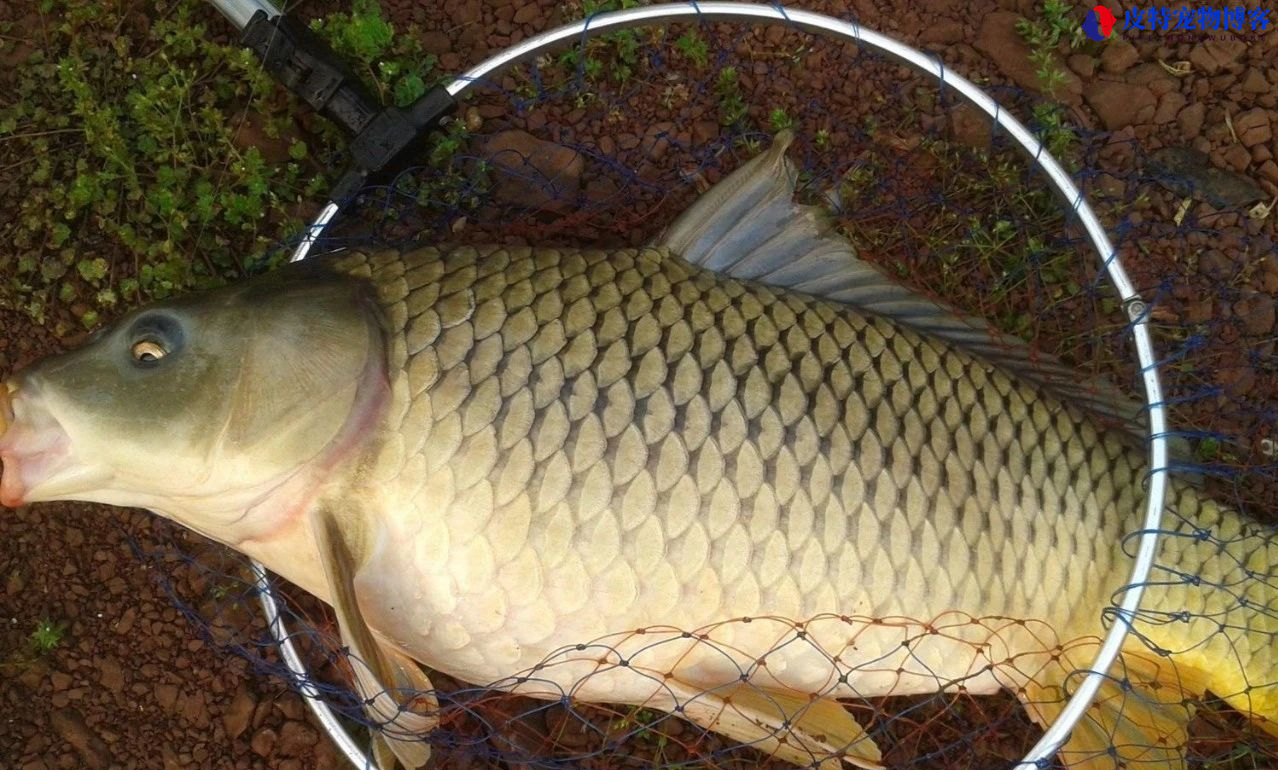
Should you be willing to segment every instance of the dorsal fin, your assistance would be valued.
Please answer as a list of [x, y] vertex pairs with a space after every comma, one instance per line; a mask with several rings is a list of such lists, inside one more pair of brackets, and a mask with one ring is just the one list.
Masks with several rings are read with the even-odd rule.
[[778, 133], [769, 149], [747, 162], [704, 194], [659, 237], [655, 245], [668, 248], [690, 263], [732, 277], [799, 291], [893, 319], [914, 329], [949, 342], [1042, 387], [1101, 418], [1142, 443], [1147, 436], [1144, 405], [1122, 393], [1115, 385], [1101, 378], [1087, 378], [1049, 354], [1034, 351], [1024, 340], [997, 331], [982, 319], [964, 316], [902, 285], [876, 266], [859, 258], [851, 244], [833, 229], [827, 211], [793, 201], [798, 172], [785, 153], [794, 136], [789, 129]]

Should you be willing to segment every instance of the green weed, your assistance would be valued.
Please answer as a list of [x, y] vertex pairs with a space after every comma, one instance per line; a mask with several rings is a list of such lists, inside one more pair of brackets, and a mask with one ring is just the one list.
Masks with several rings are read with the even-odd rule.
[[392, 24], [384, 18], [377, 0], [355, 0], [350, 13], [337, 13], [311, 22], [311, 28], [323, 37], [344, 60], [352, 66], [383, 103], [393, 103], [398, 106], [407, 106], [426, 92], [428, 80], [435, 66], [435, 58], [422, 50], [414, 29], [410, 28], [406, 34], [397, 35]]
[[1023, 18], [1017, 24], [1018, 31], [1032, 48], [1044, 48], [1055, 49], [1064, 35], [1073, 43], [1076, 30], [1081, 30], [1080, 26], [1072, 17], [1073, 5], [1062, 0], [1044, 0], [1037, 19], [1032, 20]]
[[1218, 459], [1221, 453], [1221, 443], [1218, 439], [1211, 437], [1207, 437], [1200, 440], [1195, 447], [1195, 459], [1200, 462], [1210, 462]]
[[593, 56], [587, 56], [583, 61], [580, 48], [574, 48], [560, 54], [558, 61], [567, 69], [575, 71], [580, 69], [584, 77], [590, 81], [597, 81], [602, 76], [604, 69], [604, 64], [601, 59]]
[[1022, 18], [1017, 22], [1017, 31], [1031, 48], [1030, 59], [1036, 68], [1036, 74], [1044, 93], [1050, 96], [1063, 84], [1067, 76], [1055, 54], [1062, 37], [1068, 39], [1072, 48], [1077, 48], [1083, 38], [1081, 27], [1072, 17], [1072, 5], [1062, 0], [1045, 0], [1036, 19]]
[[779, 132], [786, 129], [793, 128], [797, 123], [795, 119], [786, 112], [783, 108], [778, 107], [771, 110], [769, 117], [769, 121], [774, 132]]
[[[585, 44], [559, 55], [558, 61], [564, 68], [572, 72], [580, 71], [588, 81], [598, 82], [606, 76], [617, 83], [627, 83], [633, 76], [640, 63], [641, 38], [636, 30], [620, 30], [590, 38]], [[583, 0], [580, 5], [580, 16], [588, 17], [601, 13], [637, 7], [639, 0]]]
[[660, 748], [664, 748], [668, 740], [667, 736], [660, 733], [658, 727], [667, 717], [663, 713], [644, 707], [632, 706], [627, 709], [626, 713], [618, 716], [611, 721], [610, 728], [617, 733], [633, 733], [633, 737], [640, 743], [656, 743]]
[[49, 619], [41, 619], [30, 635], [28, 640], [32, 653], [38, 656], [46, 654], [57, 648], [61, 643], [65, 635], [66, 627], [64, 623], [56, 623]]
[[[927, 294], [949, 298], [959, 306], [984, 316], [1001, 330], [1026, 339], [1049, 339], [1049, 351], [1064, 356], [1095, 356], [1092, 333], [1080, 334], [1075, 318], [1087, 304], [1097, 305], [1090, 313], [1102, 313], [1109, 289], [1086, 290], [1088, 270], [1065, 238], [1065, 212], [1047, 189], [1026, 183], [1023, 159], [1009, 153], [991, 154], [932, 140], [922, 142], [908, 168], [901, 166], [898, 151], [890, 144], [880, 145], [871, 138], [869, 150], [845, 173], [839, 188], [844, 228], [863, 253]], [[940, 203], [921, 203], [912, 190], [925, 189], [924, 199]], [[881, 180], [895, 173], [897, 183], [885, 186]], [[862, 212], [891, 212], [868, 217]]]
[[866, 114], [862, 120], [863, 130], [867, 136], [872, 137], [877, 133], [880, 127], [879, 120], [874, 114]]
[[1054, 95], [1057, 89], [1065, 82], [1066, 76], [1064, 70], [1059, 67], [1054, 53], [1049, 49], [1036, 49], [1030, 53], [1031, 62], [1036, 65], [1036, 75], [1045, 93], [1049, 95]]
[[1075, 162], [1077, 135], [1064, 121], [1065, 111], [1061, 105], [1054, 103], [1039, 103], [1032, 108], [1033, 126], [1041, 142], [1054, 157], [1069, 166]]
[[706, 67], [709, 60], [708, 47], [706, 42], [695, 28], [687, 31], [675, 40], [675, 46], [683, 55], [699, 69]]
[[[1044, 94], [1052, 98], [1066, 81], [1067, 75], [1058, 57], [1058, 49], [1063, 38], [1067, 39], [1071, 48], [1077, 48], [1083, 39], [1081, 27], [1072, 17], [1072, 6], [1063, 0], [1044, 0], [1039, 13], [1035, 19], [1021, 18], [1017, 24], [1018, 32], [1030, 47], [1030, 60], [1035, 65], [1037, 78]], [[1042, 103], [1033, 107], [1033, 121], [1039, 133], [1039, 137], [1050, 153], [1067, 166], [1072, 166], [1076, 160], [1072, 157], [1076, 136], [1064, 121], [1065, 112], [1063, 107], [1055, 103]]]
[[469, 140], [469, 133], [463, 121], [453, 121], [448, 124], [443, 136], [437, 137], [426, 160], [434, 172], [419, 177], [413, 184], [418, 204], [427, 207], [443, 205], [451, 209], [460, 208], [474, 209], [480, 205], [480, 198], [488, 189], [488, 165], [486, 161], [478, 160], [468, 167], [458, 162], [459, 153]]
[[[112, 35], [118, 20], [86, 0], [49, 0], [39, 43], [13, 74], [17, 98], [0, 112], [0, 164], [29, 181], [2, 205], [18, 214], [3, 232], [12, 247], [0, 261], [8, 280], [0, 288], [0, 305], [19, 308], [41, 321], [50, 304], [81, 304], [79, 317], [87, 327], [97, 323], [97, 312], [121, 300], [160, 297], [257, 266], [270, 241], [261, 226], [286, 219], [286, 207], [298, 199], [316, 173], [295, 163], [268, 165], [259, 150], [234, 141], [242, 118], [232, 106], [271, 88], [247, 53], [207, 42], [212, 35], [193, 19], [194, 2], [178, 4], [174, 12], [153, 22], [145, 38]], [[273, 116], [262, 121], [265, 132], [279, 132]]]
[[870, 160], [864, 163], [855, 165], [843, 175], [840, 191], [842, 198], [846, 201], [862, 199], [868, 197], [872, 188], [878, 184], [881, 177], [881, 169], [875, 160]]
[[[13, 98], [0, 107], [0, 168], [25, 180], [0, 192], [0, 236], [8, 246], [0, 255], [0, 306], [22, 312], [61, 336], [99, 323], [101, 316], [120, 307], [203, 287], [274, 266], [283, 256], [271, 247], [299, 227], [307, 205], [319, 202], [332, 179], [315, 159], [335, 157], [347, 141], [326, 120], [315, 120], [316, 134], [303, 134], [293, 116], [307, 109], [276, 85], [247, 50], [214, 42], [217, 30], [205, 28], [197, 0], [177, 0], [140, 28], [117, 7], [86, 0], [43, 0], [40, 27], [23, 34], [28, 53], [1, 77]], [[432, 62], [410, 42], [397, 37], [370, 0], [361, 0], [352, 11], [318, 22], [315, 28], [362, 70], [375, 91], [402, 103], [421, 93]]]
[[735, 67], [729, 66], [723, 68], [717, 75], [714, 89], [718, 102], [720, 123], [725, 126], [741, 126], [747, 115], [747, 109], [739, 81], [739, 76]]
[[66, 625], [44, 617], [37, 622], [36, 626], [27, 637], [25, 644], [17, 646], [0, 660], [0, 675], [7, 677], [15, 677], [39, 664], [41, 659], [60, 646], [65, 637]]

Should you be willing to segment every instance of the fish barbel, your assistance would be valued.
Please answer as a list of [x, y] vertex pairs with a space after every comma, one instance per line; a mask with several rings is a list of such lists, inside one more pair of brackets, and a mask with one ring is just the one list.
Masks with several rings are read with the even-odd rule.
[[[795, 205], [786, 136], [706, 194], [652, 248], [609, 250], [443, 246], [334, 254], [213, 292], [135, 310], [80, 349], [36, 364], [0, 387], [0, 503], [71, 499], [149, 508], [243, 552], [333, 605], [371, 721], [383, 726], [380, 757], [421, 765], [433, 714], [405, 708], [395, 688], [431, 689], [416, 661], [468, 681], [540, 697], [636, 704], [667, 710], [797, 764], [880, 766], [882, 751], [835, 698], [1012, 688], [1040, 724], [1059, 714], [1070, 674], [1091, 664], [1104, 611], [1129, 570], [1121, 537], [1140, 526], [1146, 455], [1123, 431], [1098, 428], [1087, 399], [1098, 390], [1049, 376], [1058, 370], [887, 280], [823, 227], [813, 209]], [[1263, 721], [1278, 716], [1278, 695], [1251, 684], [1276, 682], [1272, 617], [1245, 608], [1273, 603], [1272, 582], [1254, 579], [1234, 595], [1187, 581], [1149, 587], [1144, 608], [1184, 621], [1151, 624], [1124, 657], [1126, 694], [1112, 681], [1061, 755], [1073, 767], [1183, 767], [1190, 696], [1209, 689]], [[1169, 499], [1193, 526], [1214, 529], [1226, 543], [1211, 559], [1171, 537], [1161, 559], [1219, 583], [1278, 564], [1272, 542], [1234, 554], [1229, 538], [1255, 525], [1183, 484], [1172, 483]], [[1181, 651], [1171, 664], [1150, 649]]]

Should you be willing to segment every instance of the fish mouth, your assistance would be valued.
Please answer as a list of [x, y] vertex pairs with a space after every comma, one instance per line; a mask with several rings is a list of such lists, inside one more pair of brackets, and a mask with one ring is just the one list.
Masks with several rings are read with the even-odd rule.
[[11, 380], [0, 384], [0, 505], [13, 508], [39, 500], [56, 499], [64, 488], [75, 484], [77, 474], [70, 449], [70, 437], [48, 410], [40, 407], [33, 391]]

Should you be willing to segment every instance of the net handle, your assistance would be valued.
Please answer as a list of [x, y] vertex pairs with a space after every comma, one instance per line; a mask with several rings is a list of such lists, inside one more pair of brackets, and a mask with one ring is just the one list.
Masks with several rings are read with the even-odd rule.
[[[813, 34], [843, 40], [881, 53], [937, 80], [941, 89], [950, 88], [964, 100], [990, 117], [1047, 176], [1050, 185], [1078, 218], [1101, 261], [1101, 265], [1120, 296], [1131, 327], [1149, 412], [1150, 466], [1145, 516], [1133, 567], [1113, 623], [1088, 672], [1058, 718], [1048, 726], [1040, 740], [1014, 767], [1046, 767], [1095, 697], [1119, 653], [1139, 604], [1156, 553], [1168, 482], [1167, 418], [1148, 321], [1148, 306], [1135, 291], [1102, 224], [1068, 174], [1037, 137], [975, 84], [947, 68], [940, 60], [854, 22], [778, 5], [696, 1], [655, 5], [599, 14], [535, 36], [492, 57], [454, 79], [445, 89], [456, 98], [498, 72], [552, 50], [610, 31], [680, 21], [781, 23]], [[303, 260], [340, 207], [331, 201], [307, 230], [290, 261]], [[284, 652], [290, 671], [303, 682], [308, 674], [293, 651], [286, 627], [275, 609], [270, 629]], [[350, 737], [343, 732], [332, 734], [357, 767], [372, 767], [369, 757], [345, 749]], [[264, 570], [254, 562], [264, 605], [275, 600]], [[318, 716], [330, 710], [316, 695], [306, 699]]]
[[257, 12], [263, 12], [267, 18], [274, 18], [281, 15], [280, 10], [269, 0], [208, 0], [210, 4], [238, 28], [242, 29], [247, 26]]

